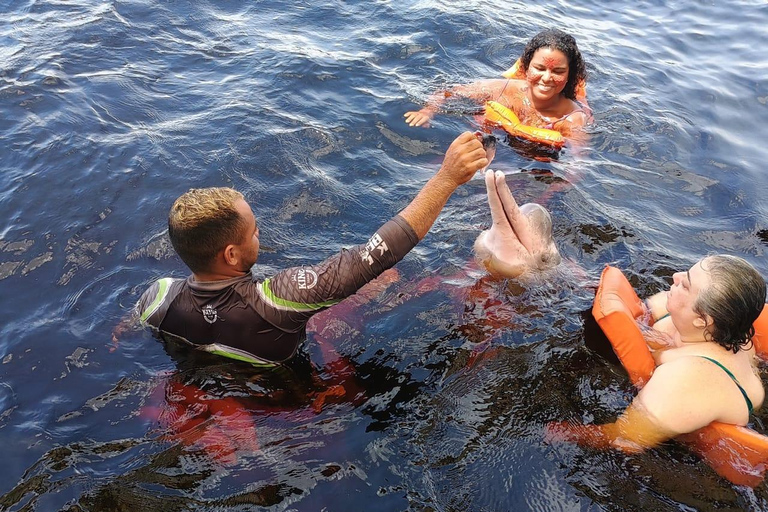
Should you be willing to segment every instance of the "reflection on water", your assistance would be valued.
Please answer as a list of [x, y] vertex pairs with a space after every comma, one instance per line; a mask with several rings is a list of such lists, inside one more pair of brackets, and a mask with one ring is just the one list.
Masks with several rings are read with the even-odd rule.
[[[768, 509], [766, 483], [750, 491], [730, 485], [675, 442], [638, 456], [544, 443], [544, 425], [553, 420], [608, 421], [624, 408], [634, 393], [623, 373], [594, 348], [588, 312], [598, 274], [607, 263], [621, 267], [642, 296], [660, 290], [674, 271], [713, 251], [742, 255], [767, 275], [764, 126], [768, 81], [764, 54], [768, 8], [763, 2], [594, 5], [580, 1], [554, 5], [500, 2], [361, 2], [237, 4], [212, 0], [190, 3], [29, 0], [3, 3], [4, 25], [0, 26], [0, 127], [5, 149], [0, 164], [0, 279], [5, 300], [0, 311], [0, 432], [5, 448], [0, 508], [7, 510], [243, 510], [261, 506], [279, 510], [651, 510]], [[471, 243], [491, 223], [481, 176], [457, 191], [429, 235], [370, 296], [350, 300], [314, 320], [302, 356], [282, 372], [267, 372], [159, 343], [141, 331], [127, 331], [115, 345], [111, 332], [154, 278], [186, 275], [166, 236], [166, 215], [173, 199], [191, 187], [231, 185], [246, 193], [260, 221], [263, 247], [257, 273], [322, 259], [340, 248], [358, 243], [403, 207], [440, 164], [443, 152], [459, 131], [478, 129], [471, 110], [456, 108], [438, 117], [430, 129], [408, 128], [401, 116], [444, 86], [497, 76], [515, 60], [531, 35], [551, 25], [573, 32], [588, 63], [590, 104], [596, 116], [588, 149], [551, 154], [513, 141], [499, 144], [493, 167], [504, 172], [518, 202], [539, 202], [552, 211], [555, 237], [567, 265], [552, 279], [526, 286], [490, 280], [472, 264]], [[754, 427], [764, 433], [765, 414], [758, 411]]]

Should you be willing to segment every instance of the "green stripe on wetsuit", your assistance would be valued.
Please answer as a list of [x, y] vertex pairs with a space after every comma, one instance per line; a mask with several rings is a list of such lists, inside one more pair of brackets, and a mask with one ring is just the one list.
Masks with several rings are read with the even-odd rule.
[[158, 281], [158, 291], [154, 300], [141, 315], [140, 318], [141, 323], [145, 323], [150, 316], [156, 311], [165, 298], [169, 287], [173, 280], [172, 278], [163, 278]]
[[342, 299], [336, 300], [330, 300], [317, 303], [303, 303], [290, 301], [276, 296], [269, 286], [271, 279], [265, 279], [260, 285], [265, 300], [275, 307], [283, 309], [288, 309], [296, 311], [313, 311], [325, 308], [339, 303]]

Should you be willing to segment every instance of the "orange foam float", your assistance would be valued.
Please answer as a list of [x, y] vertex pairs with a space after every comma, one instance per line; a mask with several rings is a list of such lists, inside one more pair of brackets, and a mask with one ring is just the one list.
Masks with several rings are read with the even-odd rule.
[[503, 129], [512, 136], [526, 139], [538, 143], [560, 148], [565, 144], [565, 139], [561, 133], [552, 129], [539, 128], [523, 124], [512, 110], [495, 101], [488, 101], [485, 106], [485, 118], [487, 122], [498, 126]]
[[[636, 320], [644, 314], [642, 302], [622, 272], [615, 267], [607, 266], [602, 274], [592, 310], [592, 314], [610, 342], [614, 351], [627, 372], [632, 383], [639, 388], [648, 382], [656, 367]], [[716, 422], [694, 432], [676, 438], [695, 452], [720, 475], [735, 484], [754, 487], [762, 481], [768, 468], [768, 437], [746, 427]], [[768, 354], [768, 306], [754, 323], [756, 332], [753, 341], [758, 356], [765, 358]]]

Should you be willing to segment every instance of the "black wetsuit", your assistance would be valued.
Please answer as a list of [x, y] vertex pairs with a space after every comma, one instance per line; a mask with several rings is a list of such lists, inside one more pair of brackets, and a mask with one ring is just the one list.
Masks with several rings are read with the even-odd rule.
[[271, 365], [291, 359], [306, 336], [305, 327], [311, 316], [353, 294], [361, 287], [401, 260], [419, 242], [415, 232], [402, 217], [396, 216], [381, 227], [367, 243], [342, 251], [317, 265], [293, 267], [279, 272], [273, 277], [257, 282], [250, 274], [226, 280], [213, 282], [197, 282], [192, 275], [186, 279], [163, 278], [152, 284], [139, 300], [137, 307], [142, 324], [150, 326], [165, 341], [175, 340], [188, 343], [206, 351], [257, 364]]

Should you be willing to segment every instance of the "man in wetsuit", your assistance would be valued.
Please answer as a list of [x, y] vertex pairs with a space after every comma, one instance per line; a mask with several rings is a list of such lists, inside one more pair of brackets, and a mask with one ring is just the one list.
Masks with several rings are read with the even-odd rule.
[[452, 193], [460, 185], [470, 180], [476, 171], [488, 165], [485, 150], [475, 134], [464, 132], [451, 144], [437, 173], [431, 178], [407, 207], [386, 223], [364, 244], [344, 250], [317, 265], [292, 267], [262, 281], [255, 281], [249, 270], [259, 257], [259, 230], [253, 212], [240, 193], [230, 188], [192, 189], [177, 199], [169, 213], [169, 234], [173, 247], [193, 273], [186, 279], [163, 278], [153, 283], [140, 299], [137, 308], [142, 324], [150, 326], [161, 339], [180, 341], [206, 351], [260, 365], [280, 364], [292, 358], [306, 335], [305, 328], [312, 315], [336, 304], [398, 262], [424, 237]]

